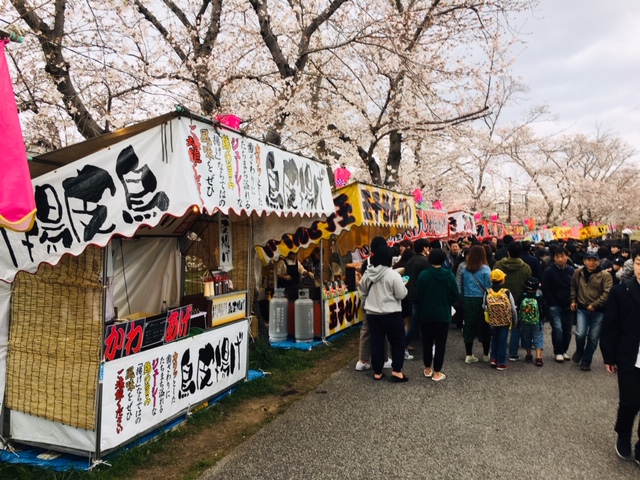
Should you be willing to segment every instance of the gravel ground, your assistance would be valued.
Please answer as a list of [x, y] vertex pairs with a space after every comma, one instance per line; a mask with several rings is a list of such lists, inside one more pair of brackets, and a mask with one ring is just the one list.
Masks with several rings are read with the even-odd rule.
[[[509, 370], [500, 373], [482, 362], [470, 365], [464, 364], [464, 349], [461, 331], [452, 328], [449, 333], [444, 368], [447, 379], [439, 383], [423, 377], [422, 350], [416, 348], [414, 360], [405, 362], [404, 372], [411, 378], [407, 383], [374, 382], [372, 371], [358, 372], [354, 370], [357, 352], [351, 362], [281, 416], [250, 438], [202, 476], [202, 480], [223, 479], [457, 479], [640, 479], [640, 468], [635, 463], [621, 461], [614, 452], [615, 436], [613, 429], [617, 407], [617, 385], [615, 376], [605, 372], [599, 351], [595, 356], [591, 372], [583, 372], [572, 362], [556, 363], [553, 359], [549, 328], [546, 324], [544, 367], [513, 361]], [[481, 345], [475, 344], [474, 353], [481, 358]]]

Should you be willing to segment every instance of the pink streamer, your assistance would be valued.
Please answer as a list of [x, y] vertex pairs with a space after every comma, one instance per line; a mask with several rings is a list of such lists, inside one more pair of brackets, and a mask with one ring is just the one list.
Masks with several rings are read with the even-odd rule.
[[2, 51], [0, 55], [0, 108], [0, 166], [2, 173], [0, 177], [0, 226], [22, 232], [30, 230], [33, 226], [36, 210], [33, 187], [30, 176], [26, 152], [10, 75], [5, 54], [5, 47], [9, 40], [0, 40]]

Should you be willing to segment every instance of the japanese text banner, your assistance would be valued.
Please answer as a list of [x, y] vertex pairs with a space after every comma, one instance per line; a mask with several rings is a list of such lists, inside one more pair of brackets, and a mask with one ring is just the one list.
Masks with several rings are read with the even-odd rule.
[[166, 213], [180, 218], [191, 205], [200, 205], [193, 173], [180, 157], [171, 153], [179, 147], [161, 134], [160, 127], [156, 127], [85, 157], [33, 180], [37, 212], [35, 225], [29, 232], [21, 233], [0, 229], [0, 280], [11, 282], [17, 271], [35, 272], [42, 261], [55, 266], [64, 254], [79, 255], [90, 244], [105, 246], [113, 235], [132, 237], [141, 225], [156, 226]]
[[217, 209], [225, 213], [230, 210], [263, 213], [275, 213], [279, 215], [314, 216], [330, 215], [334, 211], [330, 184], [325, 165], [224, 129], [217, 129], [205, 123], [181, 119], [180, 134], [187, 148], [184, 152], [192, 165], [202, 203], [210, 213]]
[[247, 374], [248, 323], [245, 319], [186, 339], [109, 362], [104, 365], [102, 408], [101, 449], [106, 451], [124, 444], [138, 435], [150, 430], [191, 407], [214, 397], [245, 378]]

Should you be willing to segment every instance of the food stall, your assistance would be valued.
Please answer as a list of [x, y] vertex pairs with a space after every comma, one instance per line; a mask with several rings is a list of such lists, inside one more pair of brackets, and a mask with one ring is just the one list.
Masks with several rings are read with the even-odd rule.
[[460, 210], [448, 212], [448, 238], [455, 239], [460, 237], [473, 236], [477, 235], [477, 231], [475, 218], [473, 213]]
[[[290, 233], [256, 246], [257, 255], [262, 264], [266, 265], [291, 251], [296, 251], [321, 243], [324, 251], [336, 253], [339, 261], [343, 262], [347, 252], [355, 262], [365, 260], [370, 255], [368, 246], [373, 236], [385, 236], [391, 245], [396, 242], [395, 238], [401, 232], [417, 230], [416, 210], [413, 197], [376, 186], [360, 183], [352, 183], [335, 191], [333, 197], [335, 213], [329, 216], [326, 221], [316, 221], [309, 227], [301, 227]], [[349, 281], [343, 268], [340, 276], [348, 288], [332, 292], [319, 302], [322, 321], [318, 323], [316, 335], [324, 339], [362, 321], [360, 296], [355, 288], [355, 282]], [[290, 335], [293, 321], [289, 318]]]
[[[476, 223], [476, 236], [481, 240], [487, 238], [489, 239], [494, 238], [502, 239], [509, 230], [507, 226], [499, 222], [490, 220], [484, 219]], [[510, 227], [517, 227], [514, 225], [510, 225]], [[520, 239], [523, 237], [520, 235]], [[511, 229], [512, 231], [515, 229]]]
[[25, 234], [0, 229], [0, 392], [0, 405], [4, 418], [3, 444], [20, 443], [88, 456], [93, 460], [163, 428], [213, 400], [247, 377], [252, 246], [254, 218], [277, 219], [282, 228], [290, 228], [334, 213], [325, 165], [263, 143], [182, 110], [35, 158], [31, 165], [37, 212], [35, 227]]
[[[516, 240], [523, 240], [525, 237], [525, 230], [527, 229], [526, 225], [520, 224], [504, 224], [504, 235], [510, 235]], [[501, 236], [497, 238], [502, 238]]]

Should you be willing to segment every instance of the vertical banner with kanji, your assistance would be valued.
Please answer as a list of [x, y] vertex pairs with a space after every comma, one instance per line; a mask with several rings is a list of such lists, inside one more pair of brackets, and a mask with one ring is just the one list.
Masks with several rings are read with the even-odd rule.
[[225, 271], [229, 271], [233, 269], [232, 254], [232, 239], [229, 218], [227, 215], [220, 214], [219, 231], [220, 238], [219, 239], [220, 255], [219, 264], [219, 268]]

